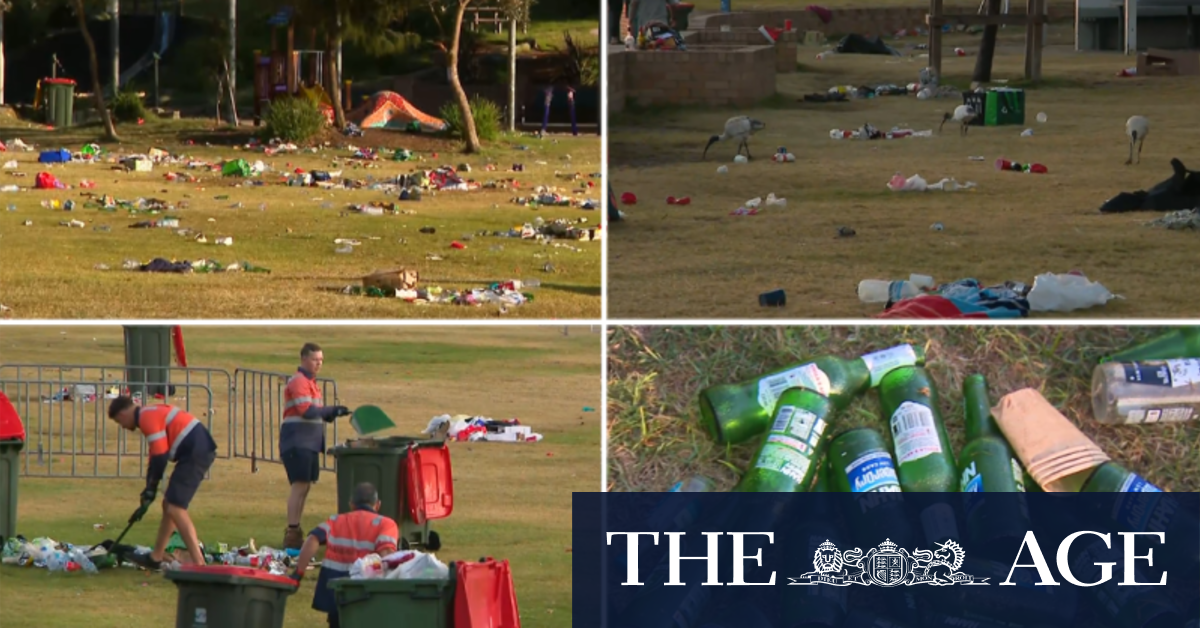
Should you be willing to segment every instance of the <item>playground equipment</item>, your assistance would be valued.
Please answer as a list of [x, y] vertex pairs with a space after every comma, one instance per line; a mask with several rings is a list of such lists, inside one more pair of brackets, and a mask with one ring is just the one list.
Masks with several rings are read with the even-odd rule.
[[[324, 88], [325, 82], [325, 51], [317, 48], [318, 35], [316, 27], [308, 27], [310, 45], [309, 49], [295, 49], [295, 40], [297, 21], [293, 7], [285, 7], [268, 20], [271, 27], [271, 51], [265, 54], [258, 50], [254, 51], [255, 66], [254, 81], [254, 125], [260, 126], [263, 107], [278, 98], [303, 94], [315, 97], [329, 116], [332, 111], [332, 102]], [[343, 109], [351, 109], [350, 82], [346, 81], [343, 86]], [[283, 50], [279, 48], [278, 39], [280, 29], [284, 30]]]

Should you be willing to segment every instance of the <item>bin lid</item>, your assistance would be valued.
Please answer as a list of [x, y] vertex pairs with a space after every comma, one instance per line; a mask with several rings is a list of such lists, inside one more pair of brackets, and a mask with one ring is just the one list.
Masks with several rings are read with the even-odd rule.
[[237, 585], [259, 585], [279, 589], [293, 591], [298, 588], [295, 581], [285, 576], [273, 575], [266, 571], [249, 567], [222, 565], [185, 565], [176, 570], [168, 571], [164, 574], [168, 579], [178, 581], [198, 581], [205, 582], [226, 581], [230, 584]]
[[77, 84], [75, 80], [67, 78], [43, 78], [41, 82], [44, 84], [71, 85], [73, 86]]
[[26, 433], [21, 419], [7, 396], [2, 392], [0, 392], [0, 441], [13, 440], [25, 441]]

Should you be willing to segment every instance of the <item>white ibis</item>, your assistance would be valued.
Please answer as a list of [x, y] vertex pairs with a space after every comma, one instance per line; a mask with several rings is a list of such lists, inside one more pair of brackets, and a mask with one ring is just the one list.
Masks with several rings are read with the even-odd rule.
[[1125, 127], [1126, 133], [1130, 140], [1129, 149], [1130, 147], [1129, 157], [1125, 164], [1126, 165], [1133, 163], [1134, 155], [1134, 144], [1137, 143], [1137, 162], [1140, 163], [1140, 155], [1145, 138], [1149, 130], [1149, 124], [1148, 119], [1142, 116], [1135, 115], [1129, 118]]
[[744, 147], [747, 159], [751, 158], [748, 146], [748, 138], [766, 127], [764, 123], [746, 116], [738, 116], [729, 119], [725, 124], [724, 131], [721, 135], [715, 135], [711, 137], [703, 152], [705, 157], [709, 148], [716, 142], [732, 139], [740, 140], [738, 148], [739, 156]]
[[944, 127], [945, 122], [952, 119], [960, 123], [960, 135], [966, 135], [968, 132], [969, 125], [975, 118], [977, 114], [971, 106], [965, 104], [956, 107], [953, 113], [945, 113], [941, 124], [939, 127], [939, 135]]

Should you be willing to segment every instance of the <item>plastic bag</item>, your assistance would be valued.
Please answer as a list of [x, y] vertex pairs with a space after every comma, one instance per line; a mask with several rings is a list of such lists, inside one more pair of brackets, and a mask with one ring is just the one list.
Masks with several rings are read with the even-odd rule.
[[1099, 283], [1091, 281], [1081, 274], [1065, 274], [1045, 273], [1037, 276], [1027, 298], [1032, 311], [1043, 311], [1066, 312], [1102, 305], [1115, 298], [1119, 298]]
[[377, 554], [373, 553], [356, 560], [351, 567], [350, 572], [351, 579], [370, 579], [382, 577], [384, 571], [381, 557]]
[[386, 575], [388, 579], [444, 580], [449, 578], [449, 568], [437, 559], [435, 555], [421, 552], [413, 551], [411, 559], [399, 563], [397, 567]]

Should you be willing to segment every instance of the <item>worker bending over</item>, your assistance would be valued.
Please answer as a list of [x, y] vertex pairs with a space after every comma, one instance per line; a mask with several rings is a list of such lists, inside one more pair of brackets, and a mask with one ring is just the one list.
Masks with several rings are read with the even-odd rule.
[[209, 431], [197, 418], [180, 408], [168, 405], [138, 407], [130, 396], [120, 396], [113, 400], [108, 409], [108, 416], [126, 430], [142, 432], [148, 445], [147, 484], [140, 496], [140, 506], [131, 521], [140, 521], [156, 497], [159, 484], [170, 461], [176, 462], [163, 499], [163, 517], [151, 554], [135, 554], [131, 559], [146, 569], [161, 570], [167, 545], [173, 532], [178, 530], [193, 564], [205, 564], [194, 525], [187, 510], [200, 485], [215, 459], [216, 445]]
[[320, 347], [312, 342], [302, 346], [298, 371], [287, 383], [284, 394], [284, 406], [279, 439], [279, 450], [290, 487], [287, 510], [288, 523], [282, 544], [285, 549], [299, 549], [304, 543], [301, 520], [310, 488], [319, 478], [321, 461], [320, 454], [325, 450], [325, 423], [350, 414], [349, 409], [343, 406], [323, 407], [321, 388], [315, 379], [323, 364], [323, 353]]
[[332, 579], [349, 577], [351, 567], [358, 559], [373, 553], [383, 557], [396, 552], [400, 530], [394, 520], [378, 513], [381, 503], [375, 487], [369, 483], [360, 483], [355, 488], [352, 500], [353, 511], [334, 515], [310, 532], [297, 560], [296, 568], [291, 577], [299, 583], [320, 546], [325, 544], [326, 550], [318, 578], [312, 609], [327, 613], [330, 628], [340, 628], [334, 592], [328, 585]]

